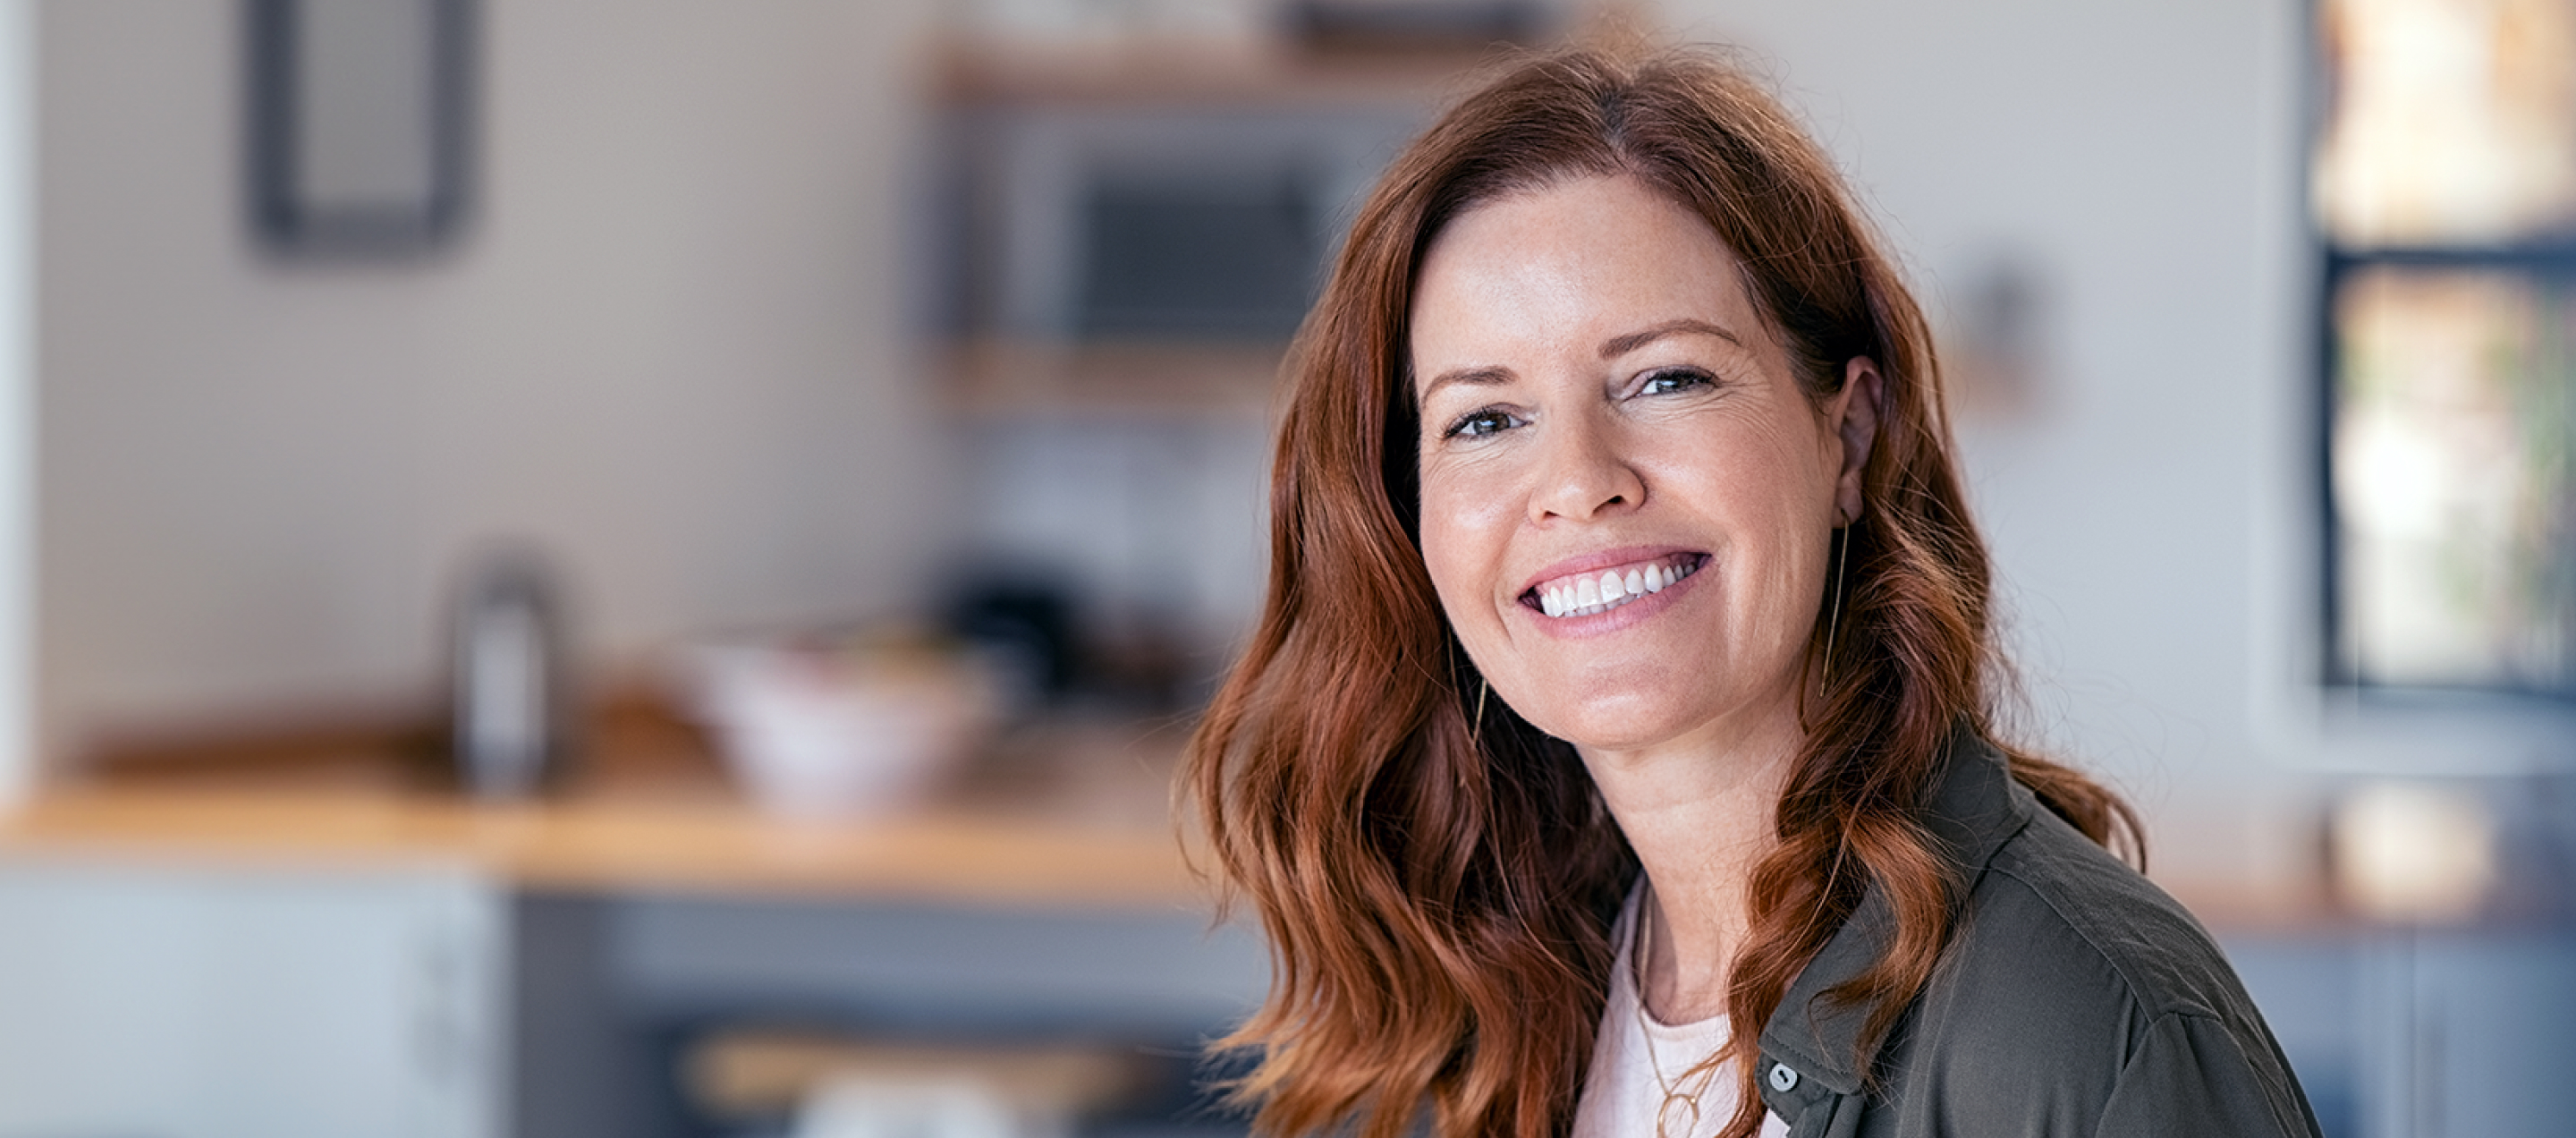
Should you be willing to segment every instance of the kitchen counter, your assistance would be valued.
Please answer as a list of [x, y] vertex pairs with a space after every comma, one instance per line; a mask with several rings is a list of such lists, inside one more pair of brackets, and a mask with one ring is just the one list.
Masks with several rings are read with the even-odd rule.
[[456, 791], [417, 732], [321, 729], [133, 748], [100, 756], [81, 778], [48, 788], [0, 820], [0, 853], [323, 866], [430, 863], [462, 866], [518, 886], [549, 889], [764, 894], [800, 897], [1124, 908], [1204, 908], [1206, 896], [1171, 822], [1168, 785], [1187, 727], [1063, 722], [1016, 732], [914, 804], [867, 817], [799, 818], [763, 812], [736, 791], [700, 736], [656, 707], [631, 700], [602, 712], [588, 762], [542, 797], [512, 803], [479, 800]]
[[[1014, 731], [914, 805], [870, 817], [796, 818], [760, 811], [737, 790], [703, 735], [653, 700], [629, 697], [606, 704], [590, 724], [588, 760], [541, 797], [512, 803], [479, 800], [457, 791], [426, 731], [363, 726], [256, 732], [127, 746], [98, 755], [81, 778], [50, 787], [0, 821], [0, 851], [263, 863], [441, 863], [461, 865], [522, 887], [1121, 908], [1205, 908], [1210, 897], [1172, 820], [1170, 786], [1188, 725], [1104, 719], [1063, 720]], [[2304, 873], [2158, 879], [2218, 931], [2263, 934], [2348, 930], [2355, 922], [2334, 907], [2312, 866]]]

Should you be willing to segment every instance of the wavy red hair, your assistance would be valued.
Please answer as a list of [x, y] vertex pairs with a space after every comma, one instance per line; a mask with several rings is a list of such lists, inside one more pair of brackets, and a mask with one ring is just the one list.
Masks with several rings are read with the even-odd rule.
[[[1926, 322], [1826, 157], [1761, 87], [1710, 56], [1580, 48], [1525, 60], [1459, 103], [1400, 156], [1361, 209], [1326, 287], [1295, 342], [1272, 479], [1270, 584], [1258, 628], [1195, 734], [1180, 786], [1205, 827], [1222, 881], [1260, 916], [1273, 950], [1274, 980], [1265, 1005], [1223, 1045], [1258, 1050], [1259, 1063], [1232, 1088], [1265, 1135], [1350, 1127], [1365, 1138], [1393, 1138], [1426, 1121], [1436, 1135], [1548, 1135], [1566, 1130], [1588, 1061], [1612, 963], [1607, 931], [1637, 864], [1570, 747], [1478, 697], [1482, 685], [1446, 624], [1416, 544], [1416, 408], [1406, 365], [1410, 294], [1424, 249], [1447, 221], [1497, 196], [1578, 176], [1631, 176], [1693, 210], [1740, 260], [1749, 292], [1783, 337], [1811, 400], [1832, 396], [1854, 357], [1876, 360], [1885, 383], [1882, 429], [1864, 470], [1864, 514], [1842, 534], [1849, 561], [1831, 661], [1819, 626], [1810, 649], [1822, 686], [1802, 714], [1809, 731], [1777, 810], [1777, 844], [1753, 872], [1748, 942], [1734, 963], [1726, 1006], [1735, 1025], [1765, 1024], [1796, 976], [1871, 887], [1889, 900], [1898, 932], [1877, 964], [1833, 996], [1870, 1008], [1871, 1033], [1883, 1034], [1924, 984], [1949, 937], [1959, 884], [1917, 813], [1954, 730], [1990, 734], [1998, 671], [1987, 552], [1965, 508]], [[2016, 752], [2012, 772], [2093, 839], [2136, 851], [2136, 822], [2116, 797], [2069, 769]], [[1741, 1030], [1729, 1050], [1742, 1086], [1729, 1138], [1751, 1138], [1762, 1116], [1749, 1056], [1758, 1030]]]

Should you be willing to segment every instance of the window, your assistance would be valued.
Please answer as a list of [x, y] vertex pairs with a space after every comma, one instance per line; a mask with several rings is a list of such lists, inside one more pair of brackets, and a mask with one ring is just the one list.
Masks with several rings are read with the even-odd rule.
[[2324, 250], [2325, 670], [2329, 682], [2367, 688], [2462, 689], [2576, 699], [2576, 265], [2576, 0], [2316, 0], [2327, 95], [2311, 166], [2312, 210]]

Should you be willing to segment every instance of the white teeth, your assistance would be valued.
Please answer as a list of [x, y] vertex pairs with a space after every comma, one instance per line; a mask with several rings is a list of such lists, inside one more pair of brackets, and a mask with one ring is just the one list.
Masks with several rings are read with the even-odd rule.
[[1594, 576], [1578, 576], [1541, 587], [1536, 593], [1537, 606], [1544, 615], [1555, 618], [1588, 616], [1618, 607], [1651, 593], [1660, 592], [1696, 572], [1700, 559], [1693, 557], [1671, 563], [1658, 561], [1622, 571], [1613, 569]]

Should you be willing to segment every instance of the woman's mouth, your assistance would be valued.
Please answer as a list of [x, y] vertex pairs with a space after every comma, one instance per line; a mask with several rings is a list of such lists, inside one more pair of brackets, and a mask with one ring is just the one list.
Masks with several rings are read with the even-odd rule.
[[1664, 589], [1697, 572], [1707, 563], [1706, 554], [1685, 553], [1594, 571], [1573, 574], [1538, 584], [1523, 594], [1520, 601], [1552, 618], [1589, 616], [1618, 608]]

